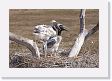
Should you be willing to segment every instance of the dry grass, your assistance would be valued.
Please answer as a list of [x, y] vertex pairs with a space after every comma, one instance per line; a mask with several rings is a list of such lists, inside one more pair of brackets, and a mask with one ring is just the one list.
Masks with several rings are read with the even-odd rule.
[[[69, 32], [63, 32], [62, 37], [63, 35], [63, 38], [59, 48], [59, 50], [63, 51], [62, 53], [58, 53], [60, 54], [56, 57], [52, 57], [44, 58], [42, 55], [40, 59], [32, 57], [30, 51], [26, 50], [26, 48], [20, 45], [19, 46], [16, 44], [10, 44], [10, 52], [9, 50], [10, 56], [10, 67], [14, 67], [19, 68], [19, 67], [24, 68], [31, 68], [35, 67], [40, 68], [54, 68], [58, 67], [65, 68], [65, 67], [70, 68], [94, 68], [99, 67], [99, 32], [97, 32], [86, 40], [79, 54], [80, 58], [76, 59], [66, 57], [73, 45], [79, 33], [79, 27], [80, 23], [79, 22], [79, 18], [80, 10], [58, 10], [60, 9], [54, 10], [35, 10], [37, 9], [31, 10], [22, 10], [12, 9], [9, 14], [10, 24], [9, 22], [10, 28], [9, 27], [11, 33], [12, 32], [16, 34], [30, 39], [34, 39], [33, 35], [32, 34], [34, 26], [38, 25], [39, 24], [49, 24], [52, 19], [53, 19], [65, 25]], [[86, 28], [89, 29], [95, 25], [96, 25], [99, 19], [99, 14], [98, 10], [87, 10], [86, 13]], [[41, 48], [40, 44], [37, 45]]]

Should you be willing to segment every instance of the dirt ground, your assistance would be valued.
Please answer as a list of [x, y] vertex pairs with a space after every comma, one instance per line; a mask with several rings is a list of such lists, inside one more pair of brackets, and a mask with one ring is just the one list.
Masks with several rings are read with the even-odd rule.
[[[61, 23], [66, 26], [67, 32], [66, 31], [62, 33], [62, 37], [63, 37], [62, 41], [59, 47], [59, 55], [56, 57], [50, 57], [44, 58], [44, 56], [45, 55], [41, 54], [41, 58], [39, 59], [35, 57], [32, 57], [30, 51], [28, 50], [23, 46], [16, 44], [17, 43], [10, 44], [9, 55], [9, 67], [12, 68], [98, 68], [99, 66], [99, 31], [98, 31], [86, 40], [79, 54], [80, 57], [76, 59], [72, 58], [68, 58], [67, 56], [69, 53], [79, 33], [79, 26], [80, 28], [79, 18], [80, 10], [76, 9], [68, 9], [70, 10], [64, 9], [55, 9], [51, 10], [37, 9], [10, 9], [9, 14], [9, 31], [21, 36], [31, 39], [34, 39], [33, 32], [34, 27], [39, 24], [45, 24], [49, 25], [51, 20], [55, 20], [60, 23]], [[95, 9], [87, 9], [86, 12], [86, 29], [88, 29], [88, 30], [95, 26], [98, 23], [99, 19], [99, 11]], [[40, 49], [41, 52], [42, 50], [41, 45], [39, 42], [38, 45]]]

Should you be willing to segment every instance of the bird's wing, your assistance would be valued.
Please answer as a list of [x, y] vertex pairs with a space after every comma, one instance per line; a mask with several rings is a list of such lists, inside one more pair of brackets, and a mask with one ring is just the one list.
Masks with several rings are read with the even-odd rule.
[[45, 33], [46, 32], [46, 28], [42, 26], [38, 26], [34, 28], [34, 33]]
[[47, 47], [49, 48], [53, 47], [53, 46], [56, 42], [56, 40], [54, 39], [50, 39], [48, 40], [47, 41]]
[[56, 35], [56, 31], [54, 31], [52, 27], [49, 27], [46, 32], [52, 36], [52, 35]]

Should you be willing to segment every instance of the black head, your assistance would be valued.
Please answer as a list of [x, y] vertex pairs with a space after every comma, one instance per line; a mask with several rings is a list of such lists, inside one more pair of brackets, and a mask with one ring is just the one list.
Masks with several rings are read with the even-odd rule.
[[59, 30], [64, 31], [68, 31], [64, 28], [66, 27], [62, 24], [57, 24]]
[[65, 28], [65, 26], [61, 24], [57, 24], [57, 28], [58, 26], [57, 31], [58, 35], [61, 35], [62, 31], [67, 31]]
[[51, 25], [53, 29], [57, 32], [57, 35], [61, 35], [62, 31], [68, 31], [64, 28], [66, 27], [62, 24], [60, 24], [54, 20], [51, 21], [52, 25]]

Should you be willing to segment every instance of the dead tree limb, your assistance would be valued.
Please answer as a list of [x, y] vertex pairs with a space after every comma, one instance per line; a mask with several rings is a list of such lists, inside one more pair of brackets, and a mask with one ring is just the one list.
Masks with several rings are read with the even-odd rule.
[[36, 42], [34, 42], [34, 41], [27, 38], [22, 37], [14, 34], [10, 32], [9, 35], [9, 40], [13, 41], [24, 46], [30, 50], [33, 56], [37, 56], [40, 57], [39, 49], [38, 48]]
[[85, 9], [81, 9], [80, 14], [80, 33], [82, 33], [84, 31], [85, 27], [85, 12], [86, 10]]
[[85, 38], [86, 39], [90, 36], [94, 34], [95, 32], [99, 30], [99, 23], [97, 23], [97, 25], [88, 31], [88, 33]]
[[71, 50], [70, 55], [69, 53], [69, 57], [76, 57], [79, 53], [83, 44], [85, 40], [86, 39], [93, 34], [99, 29], [99, 23], [94, 27], [90, 30], [89, 31], [86, 29], [85, 28], [85, 10], [82, 10], [81, 8], [80, 17], [80, 33], [76, 40], [74, 45], [72, 49]]

